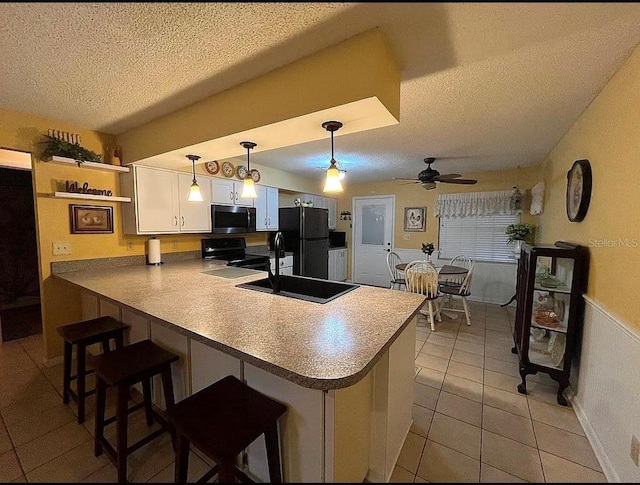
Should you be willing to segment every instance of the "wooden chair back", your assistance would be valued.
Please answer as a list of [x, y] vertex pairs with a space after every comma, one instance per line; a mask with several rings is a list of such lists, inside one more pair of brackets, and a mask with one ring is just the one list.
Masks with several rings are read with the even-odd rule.
[[399, 271], [396, 269], [396, 265], [402, 263], [400, 256], [392, 251], [387, 254], [387, 263], [392, 282], [393, 281], [400, 279]]
[[405, 270], [406, 291], [423, 294], [430, 299], [434, 299], [438, 297], [438, 272], [431, 262], [420, 260], [409, 262]]

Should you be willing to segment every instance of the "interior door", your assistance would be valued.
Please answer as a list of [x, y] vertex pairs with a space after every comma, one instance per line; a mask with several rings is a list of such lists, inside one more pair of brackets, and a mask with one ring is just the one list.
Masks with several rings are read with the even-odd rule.
[[388, 288], [390, 284], [390, 277], [387, 266], [387, 254], [392, 250], [395, 206], [395, 196], [362, 197], [354, 197], [353, 244], [353, 282], [358, 283]]

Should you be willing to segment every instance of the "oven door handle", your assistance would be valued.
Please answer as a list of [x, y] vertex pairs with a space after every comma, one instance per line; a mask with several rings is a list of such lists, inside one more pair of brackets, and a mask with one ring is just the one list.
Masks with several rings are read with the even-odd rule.
[[251, 213], [249, 209], [246, 209], [247, 215], [247, 226], [248, 228], [251, 227]]

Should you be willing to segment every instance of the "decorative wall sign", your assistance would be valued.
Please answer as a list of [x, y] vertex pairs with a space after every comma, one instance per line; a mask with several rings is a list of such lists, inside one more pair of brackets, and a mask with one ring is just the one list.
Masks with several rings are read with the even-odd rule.
[[65, 192], [86, 194], [97, 195], [112, 196], [113, 194], [111, 190], [107, 189], [98, 189], [90, 188], [88, 182], [86, 182], [80, 187], [79, 182], [75, 181], [72, 182], [68, 180], [65, 183]]
[[585, 159], [581, 160], [576, 160], [567, 174], [566, 209], [567, 215], [571, 222], [579, 222], [583, 220], [587, 213], [590, 201], [592, 185], [592, 174], [589, 161]]
[[108, 206], [75, 205], [70, 203], [70, 212], [71, 234], [89, 234], [114, 233], [113, 224], [113, 208]]
[[426, 230], [426, 207], [408, 207], [404, 209], [404, 232], [418, 232]]

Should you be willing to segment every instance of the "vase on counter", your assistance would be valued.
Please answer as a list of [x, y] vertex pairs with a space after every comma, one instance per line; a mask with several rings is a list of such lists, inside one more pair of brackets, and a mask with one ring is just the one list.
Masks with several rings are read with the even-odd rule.
[[519, 259], [521, 254], [521, 250], [522, 240], [514, 240], [514, 251], [515, 259], [517, 260]]

